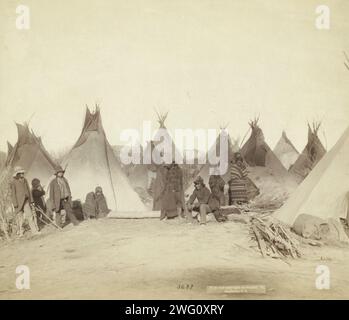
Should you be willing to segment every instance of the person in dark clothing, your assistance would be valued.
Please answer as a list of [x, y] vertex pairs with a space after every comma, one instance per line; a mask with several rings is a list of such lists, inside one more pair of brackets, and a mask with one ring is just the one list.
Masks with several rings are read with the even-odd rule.
[[[224, 217], [220, 213], [220, 201], [219, 197], [212, 195], [209, 189], [205, 185], [201, 175], [194, 180], [195, 189], [188, 201], [187, 206], [189, 211], [198, 211], [200, 214], [200, 224], [205, 225], [206, 223], [206, 217], [208, 213], [213, 213], [217, 221], [221, 222], [225, 221]], [[196, 199], [198, 203], [194, 203]]]
[[170, 165], [166, 164], [163, 167], [161, 173], [161, 182], [159, 184], [161, 208], [160, 220], [167, 218], [173, 218], [178, 216], [182, 218], [187, 217], [190, 222], [192, 220], [186, 208], [185, 203], [184, 197], [183, 174], [182, 169], [173, 161]]
[[48, 222], [42, 213], [46, 213], [46, 205], [44, 200], [43, 197], [45, 194], [44, 188], [42, 187], [39, 179], [35, 178], [32, 181], [32, 195], [34, 203], [36, 215], [37, 222], [39, 229], [43, 229], [41, 228]]
[[85, 201], [82, 206], [83, 216], [84, 216], [84, 220], [88, 220], [92, 218], [97, 218], [97, 206], [95, 194], [94, 192], [89, 192], [86, 196]]
[[61, 227], [62, 225], [62, 211], [64, 210], [69, 219], [76, 227], [79, 223], [73, 212], [72, 205], [72, 200], [70, 188], [69, 184], [67, 180], [64, 176], [64, 171], [60, 166], [55, 173], [56, 177], [51, 182], [49, 187], [50, 191], [50, 201], [52, 205], [52, 209], [55, 215], [56, 224]]
[[221, 175], [219, 175], [218, 170], [215, 172], [209, 178], [209, 186], [212, 194], [213, 194], [219, 199], [221, 207], [225, 205], [225, 199], [224, 190], [225, 182]]
[[90, 192], [86, 195], [86, 199], [85, 202], [82, 207], [83, 212], [84, 220], [88, 220], [92, 218], [97, 219], [106, 217], [111, 210], [108, 207], [106, 199], [103, 193], [103, 189], [99, 186], [95, 188], [95, 192]]
[[106, 217], [111, 210], [108, 208], [107, 201], [104, 195], [102, 187], [99, 186], [95, 188], [95, 197], [97, 212], [97, 218], [102, 218]]

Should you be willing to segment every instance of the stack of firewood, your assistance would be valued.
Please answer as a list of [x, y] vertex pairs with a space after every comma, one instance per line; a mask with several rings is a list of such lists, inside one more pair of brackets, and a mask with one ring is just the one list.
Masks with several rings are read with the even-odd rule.
[[297, 258], [301, 256], [299, 248], [299, 243], [297, 239], [291, 233], [287, 228], [277, 221], [270, 219], [263, 219], [259, 217], [255, 216], [250, 219], [251, 227], [251, 232], [252, 238], [256, 240], [258, 244], [259, 249], [263, 257], [284, 258], [288, 257]]

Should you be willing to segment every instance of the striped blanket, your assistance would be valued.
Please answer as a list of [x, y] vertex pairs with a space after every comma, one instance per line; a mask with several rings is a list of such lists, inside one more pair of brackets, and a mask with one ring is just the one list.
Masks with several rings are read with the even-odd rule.
[[231, 179], [229, 185], [229, 205], [231, 205], [235, 202], [241, 202], [245, 203], [248, 202], [247, 185], [247, 171], [246, 167], [241, 167], [235, 164], [233, 164], [231, 168]]

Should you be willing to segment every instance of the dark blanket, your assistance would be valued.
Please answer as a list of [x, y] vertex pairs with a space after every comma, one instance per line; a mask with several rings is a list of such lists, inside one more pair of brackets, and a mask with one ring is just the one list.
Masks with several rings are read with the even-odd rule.
[[99, 194], [95, 196], [97, 211], [97, 216], [98, 218], [102, 218], [106, 216], [110, 212], [110, 208], [109, 210], [106, 199], [104, 195], [105, 194]]
[[94, 192], [91, 192], [86, 195], [86, 197], [85, 202], [82, 207], [84, 216], [86, 218], [92, 218], [90, 217], [96, 218], [98, 213], [97, 208], [97, 204]]

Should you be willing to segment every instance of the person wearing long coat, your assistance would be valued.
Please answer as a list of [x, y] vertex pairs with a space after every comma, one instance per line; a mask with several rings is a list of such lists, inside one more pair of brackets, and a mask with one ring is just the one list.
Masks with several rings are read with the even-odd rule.
[[161, 199], [161, 219], [166, 218], [164, 217], [171, 218], [178, 216], [185, 218], [184, 217], [184, 211], [186, 211], [184, 196], [183, 179], [183, 174], [181, 168], [176, 163], [172, 163], [171, 165], [165, 166], [166, 170], [163, 176], [164, 181], [163, 185], [163, 189]]
[[16, 218], [19, 229], [19, 236], [23, 236], [24, 232], [23, 226], [26, 220], [28, 223], [32, 234], [36, 234], [39, 233], [34, 213], [33, 212], [33, 203], [34, 203], [27, 179], [24, 177], [25, 171], [22, 167], [15, 167], [14, 172], [13, 178], [10, 184], [11, 194], [12, 203], [15, 210]]
[[73, 212], [72, 205], [72, 199], [71, 192], [69, 184], [67, 180], [64, 176], [64, 170], [60, 167], [56, 170], [55, 175], [56, 177], [52, 180], [49, 187], [50, 191], [50, 196], [49, 196], [52, 207], [51, 209], [55, 214], [56, 224], [61, 227], [62, 225], [62, 210], [65, 211], [69, 219], [74, 225], [78, 225], [79, 223]]

